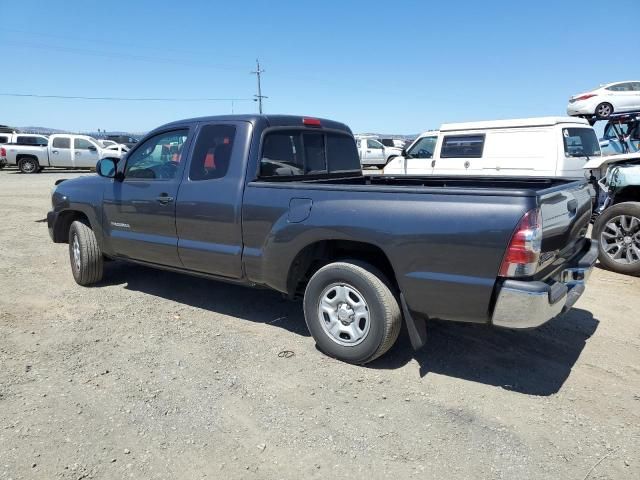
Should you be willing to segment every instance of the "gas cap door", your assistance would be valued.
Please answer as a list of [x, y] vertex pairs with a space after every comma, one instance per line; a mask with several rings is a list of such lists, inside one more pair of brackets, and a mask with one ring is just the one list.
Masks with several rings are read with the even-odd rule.
[[291, 198], [289, 206], [288, 219], [288, 223], [299, 223], [305, 221], [309, 217], [312, 207], [313, 203], [311, 199], [305, 198]]

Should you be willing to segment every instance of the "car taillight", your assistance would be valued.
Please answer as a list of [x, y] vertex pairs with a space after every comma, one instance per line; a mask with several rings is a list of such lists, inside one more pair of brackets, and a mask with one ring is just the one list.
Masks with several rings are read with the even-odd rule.
[[598, 96], [595, 94], [586, 94], [576, 98], [575, 100], [586, 100], [593, 97]]
[[542, 219], [540, 210], [534, 209], [528, 212], [523, 216], [511, 238], [510, 242], [501, 265], [499, 275], [503, 277], [517, 277], [533, 275], [536, 271], [541, 253], [542, 229]]

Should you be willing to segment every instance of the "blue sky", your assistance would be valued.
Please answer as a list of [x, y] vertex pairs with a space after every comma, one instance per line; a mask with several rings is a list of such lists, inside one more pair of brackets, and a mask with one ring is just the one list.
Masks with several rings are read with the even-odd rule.
[[[640, 67], [635, 58], [638, 25], [637, 0], [597, 1], [477, 1], [436, 2], [416, 1], [373, 2], [349, 1], [202, 1], [162, 2], [140, 1], [24, 1], [0, 0], [2, 68], [0, 93], [110, 97], [251, 98], [255, 91], [256, 77], [249, 74], [258, 56], [264, 69], [265, 112], [315, 115], [343, 121], [359, 132], [416, 133], [449, 122], [564, 114], [568, 96], [605, 82], [640, 78]], [[180, 102], [88, 101], [0, 96], [0, 124], [19, 126], [34, 125], [73, 130], [119, 130], [144, 131], [178, 118], [231, 113], [231, 102]], [[255, 112], [258, 106], [251, 100], [235, 102], [235, 113]], [[600, 34], [603, 27], [612, 33]]]

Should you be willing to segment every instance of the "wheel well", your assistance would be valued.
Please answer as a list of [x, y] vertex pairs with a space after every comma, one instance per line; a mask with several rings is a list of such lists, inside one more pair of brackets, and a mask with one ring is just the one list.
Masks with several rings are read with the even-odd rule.
[[635, 185], [625, 187], [615, 193], [613, 204], [616, 204], [626, 202], [640, 202], [640, 186]]
[[287, 290], [290, 297], [301, 297], [309, 280], [317, 270], [332, 262], [347, 259], [356, 259], [370, 264], [382, 272], [389, 281], [394, 289], [399, 290], [392, 266], [388, 258], [382, 249], [374, 245], [361, 242], [342, 240], [326, 240], [311, 244], [299, 252], [290, 266], [287, 281]]
[[39, 163], [37, 156], [28, 154], [20, 154], [16, 156], [16, 162], [18, 162], [23, 159], [26, 158], [30, 158], [35, 160]]
[[64, 211], [58, 217], [54, 229], [54, 241], [57, 243], [68, 243], [69, 230], [72, 223], [77, 220], [82, 220], [88, 225], [90, 225], [89, 219], [83, 212], [75, 211]]

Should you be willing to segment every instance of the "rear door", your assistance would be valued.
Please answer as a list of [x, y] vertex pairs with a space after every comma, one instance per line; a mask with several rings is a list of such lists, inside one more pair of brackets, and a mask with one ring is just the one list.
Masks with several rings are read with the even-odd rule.
[[124, 166], [119, 166], [119, 171], [124, 171], [124, 179], [120, 181], [112, 181], [105, 186], [103, 205], [103, 227], [105, 234], [105, 240], [109, 245], [107, 250], [118, 256], [167, 266], [182, 267], [178, 254], [175, 216], [177, 195], [184, 167], [183, 152], [188, 147], [189, 129], [185, 127], [172, 129], [155, 134], [128, 155]]
[[73, 167], [71, 138], [68, 136], [55, 136], [53, 139], [49, 148], [49, 161], [51, 166], [60, 167]]
[[384, 153], [384, 148], [383, 144], [378, 141], [374, 139], [362, 139], [363, 144], [366, 148], [364, 150], [364, 156], [366, 164], [373, 165], [383, 165], [386, 163]]
[[221, 122], [200, 125], [190, 158], [177, 198], [176, 211], [176, 224], [178, 240], [178, 252], [183, 265], [190, 270], [236, 279], [242, 277], [242, 236], [241, 213], [244, 176], [248, 154], [248, 145], [237, 140], [250, 138], [250, 124], [246, 122]]
[[98, 147], [89, 140], [82, 138], [73, 138], [73, 156], [74, 166], [80, 168], [86, 168], [95, 167], [99, 157]]

